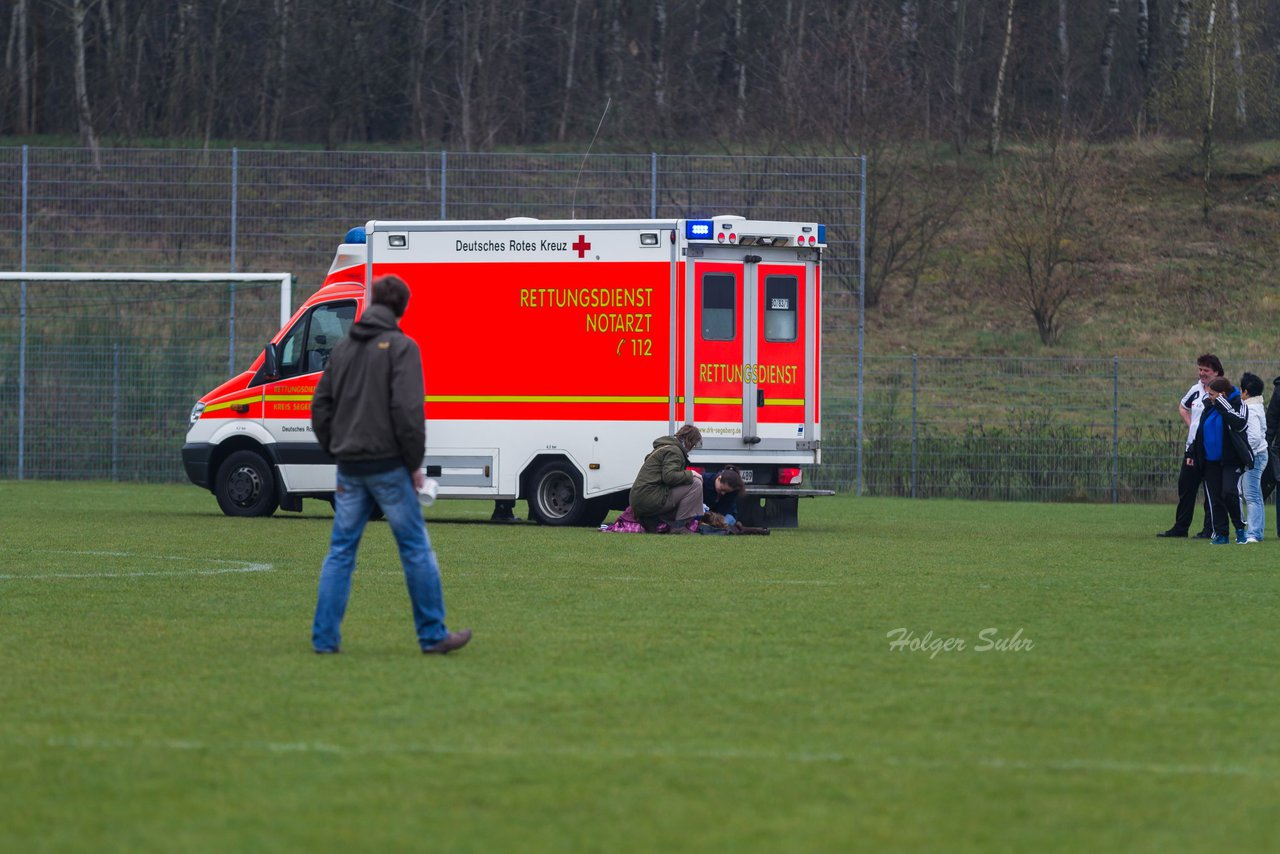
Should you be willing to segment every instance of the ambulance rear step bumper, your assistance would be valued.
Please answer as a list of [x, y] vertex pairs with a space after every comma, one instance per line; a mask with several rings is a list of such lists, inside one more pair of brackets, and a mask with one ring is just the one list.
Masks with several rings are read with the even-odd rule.
[[836, 495], [835, 490], [791, 487], [785, 486], [757, 486], [747, 485], [745, 493], [738, 501], [739, 521], [744, 525], [754, 527], [798, 528], [798, 498]]

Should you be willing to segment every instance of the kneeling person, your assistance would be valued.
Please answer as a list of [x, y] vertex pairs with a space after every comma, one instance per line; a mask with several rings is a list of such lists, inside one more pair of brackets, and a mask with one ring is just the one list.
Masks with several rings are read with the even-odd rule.
[[701, 477], [688, 469], [690, 451], [701, 443], [701, 434], [697, 427], [684, 424], [673, 437], [667, 435], [653, 441], [653, 450], [645, 459], [631, 489], [629, 499], [633, 514], [648, 531], [660, 521], [667, 523], [673, 533], [689, 533], [688, 526], [691, 520], [700, 515], [702, 510], [703, 486]]

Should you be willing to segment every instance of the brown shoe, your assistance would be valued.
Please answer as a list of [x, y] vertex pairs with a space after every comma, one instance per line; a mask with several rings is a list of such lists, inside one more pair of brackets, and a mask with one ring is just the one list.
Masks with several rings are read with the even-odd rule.
[[451, 632], [442, 640], [433, 645], [423, 648], [423, 654], [446, 654], [452, 651], [460, 649], [468, 644], [472, 636], [471, 629], [464, 629], [457, 632]]

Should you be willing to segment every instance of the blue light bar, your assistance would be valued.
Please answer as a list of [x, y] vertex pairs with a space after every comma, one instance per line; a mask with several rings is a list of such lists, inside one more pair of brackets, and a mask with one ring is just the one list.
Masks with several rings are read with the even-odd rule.
[[709, 240], [713, 239], [714, 233], [714, 223], [710, 220], [688, 220], [686, 223], [686, 239], [691, 240]]
[[343, 242], [349, 244], [366, 244], [366, 231], [364, 226], [358, 226], [350, 229], [347, 233]]
[[818, 224], [818, 243], [824, 245], [827, 243], [826, 236], [826, 226], [823, 224]]

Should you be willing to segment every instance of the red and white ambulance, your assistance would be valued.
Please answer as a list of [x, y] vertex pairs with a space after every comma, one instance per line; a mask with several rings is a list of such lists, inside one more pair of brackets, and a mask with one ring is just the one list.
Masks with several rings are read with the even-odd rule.
[[332, 348], [360, 314], [368, 297], [367, 283], [384, 274], [400, 275], [412, 289], [401, 327], [419, 344], [425, 368], [426, 471], [440, 483], [441, 498], [527, 499], [531, 517], [548, 525], [597, 524], [611, 508], [625, 507], [632, 480], [655, 438], [695, 423], [705, 437], [692, 462], [711, 471], [731, 462], [741, 469], [752, 493], [785, 496], [799, 492], [803, 466], [820, 463], [820, 287], [825, 225], [719, 217], [700, 219], [638, 220], [373, 221], [348, 233], [321, 288], [306, 301], [248, 369], [202, 397], [193, 409], [182, 457], [190, 480], [213, 491], [224, 513], [245, 517], [301, 508], [302, 497], [332, 499], [335, 465], [315, 441], [310, 423], [310, 399]]

